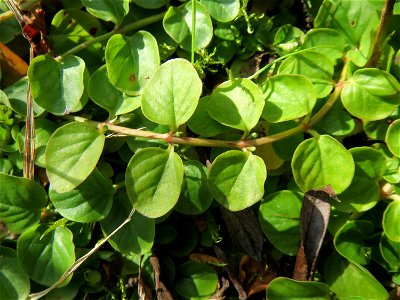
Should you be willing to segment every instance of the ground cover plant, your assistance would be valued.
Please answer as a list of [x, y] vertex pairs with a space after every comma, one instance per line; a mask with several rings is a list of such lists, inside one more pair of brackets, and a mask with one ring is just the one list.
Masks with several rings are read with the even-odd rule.
[[400, 292], [400, 2], [392, 0], [312, 0], [304, 1], [220, 0], [179, 1], [175, 0], [47, 0], [18, 2], [7, 0], [0, 3], [0, 67], [0, 299], [11, 299], [328, 299], [399, 299]]

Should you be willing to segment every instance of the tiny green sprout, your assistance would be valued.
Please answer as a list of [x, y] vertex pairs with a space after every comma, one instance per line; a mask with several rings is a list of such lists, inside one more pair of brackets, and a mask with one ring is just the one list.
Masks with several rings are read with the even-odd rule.
[[257, 149], [256, 148], [255, 146], [250, 146], [245, 148], [247, 149], [245, 150], [252, 152], [253, 152]]

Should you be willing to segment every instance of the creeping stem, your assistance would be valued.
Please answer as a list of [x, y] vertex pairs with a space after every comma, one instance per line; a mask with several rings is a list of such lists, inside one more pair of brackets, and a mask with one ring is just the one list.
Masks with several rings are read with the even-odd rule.
[[74, 121], [88, 123], [102, 131], [107, 130], [123, 135], [163, 140], [168, 143], [175, 144], [198, 146], [207, 147], [226, 147], [244, 149], [244, 148], [258, 146], [278, 141], [298, 133], [303, 132], [309, 129], [323, 117], [332, 107], [339, 98], [345, 81], [348, 75], [349, 61], [346, 59], [339, 82], [336, 85], [333, 92], [325, 104], [310, 119], [307, 115], [298, 126], [282, 132], [264, 137], [250, 140], [244, 140], [234, 141], [220, 140], [186, 137], [178, 137], [173, 135], [173, 133], [164, 133], [164, 134], [129, 128], [112, 124], [107, 122], [99, 122], [76, 116], [67, 116], [64, 118]]

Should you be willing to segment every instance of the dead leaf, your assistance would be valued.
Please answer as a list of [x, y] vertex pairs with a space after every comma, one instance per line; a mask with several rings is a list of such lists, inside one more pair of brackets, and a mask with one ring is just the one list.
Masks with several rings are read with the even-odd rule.
[[17, 81], [26, 75], [28, 68], [28, 64], [14, 52], [1, 42], [0, 43], [0, 66], [3, 73], [8, 75], [7, 76], [3, 76], [2, 81], [2, 87], [6, 87]]
[[223, 218], [227, 226], [229, 234], [234, 244], [244, 251], [248, 255], [257, 261], [261, 261], [263, 242], [264, 237], [261, 229], [257, 219], [254, 214], [252, 209], [248, 208], [241, 211], [236, 212], [232, 212], [222, 207], [221, 210]]
[[158, 257], [154, 255], [153, 254], [150, 258], [150, 262], [153, 268], [154, 279], [157, 298], [159, 300], [172, 300], [174, 299], [172, 295], [167, 288], [165, 284], [162, 280], [161, 273], [161, 268]]
[[225, 264], [220, 260], [216, 257], [209, 255], [201, 253], [193, 253], [189, 255], [189, 259], [193, 261], [204, 263], [217, 266], [224, 266]]
[[328, 225], [330, 213], [330, 205], [329, 200], [331, 197], [336, 198], [335, 193], [329, 185], [320, 190], [311, 190], [305, 193], [303, 201], [303, 205], [301, 211], [300, 229], [301, 237], [300, 245], [298, 251], [293, 275], [293, 279], [306, 281], [307, 280], [312, 280], [318, 256]]

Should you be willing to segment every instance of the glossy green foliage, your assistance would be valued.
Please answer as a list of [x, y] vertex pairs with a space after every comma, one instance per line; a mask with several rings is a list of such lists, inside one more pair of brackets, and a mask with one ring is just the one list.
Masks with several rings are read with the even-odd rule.
[[15, 250], [2, 246], [0, 249], [0, 297], [4, 299], [24, 299], [28, 297], [30, 290], [30, 285], [29, 276], [25, 274], [18, 262], [17, 258], [17, 254]]
[[11, 231], [18, 233], [22, 232], [26, 229], [35, 224], [39, 223], [41, 209], [46, 205], [47, 201], [46, 193], [42, 186], [37, 183], [27, 179], [8, 175], [4, 173], [0, 173], [0, 186], [2, 187], [0, 191], [0, 219], [6, 223]]
[[105, 218], [111, 209], [114, 191], [112, 184], [104, 178], [100, 172], [95, 168], [93, 171], [79, 186], [72, 190], [64, 193], [57, 193], [51, 185], [49, 192], [49, 196], [54, 206], [62, 216], [70, 220], [78, 222], [94, 222]]
[[201, 81], [195, 69], [188, 61], [181, 59], [175, 59], [167, 62], [160, 66], [155, 72], [145, 87], [142, 97], [142, 110], [145, 116], [150, 120], [156, 123], [169, 126], [172, 130], [176, 130], [178, 126], [186, 122], [191, 116], [195, 110], [201, 94]]
[[263, 90], [266, 101], [262, 114], [263, 118], [272, 123], [292, 120], [303, 116], [311, 112], [316, 102], [316, 92], [310, 80], [303, 76], [297, 75], [278, 75], [269, 79], [263, 87]]
[[276, 248], [283, 253], [294, 256], [296, 254], [299, 243], [300, 221], [299, 223], [302, 200], [301, 194], [286, 190], [283, 190], [269, 195], [262, 200], [259, 210], [258, 217], [261, 227], [265, 235], [274, 246]]
[[98, 18], [106, 21], [110, 21], [116, 24], [116, 25], [120, 25], [123, 19], [129, 10], [129, 0], [99, 0], [101, 1], [95, 0], [83, 0], [82, 3], [86, 8], [89, 13]]
[[264, 192], [264, 182], [267, 176], [265, 164], [261, 158], [249, 152], [246, 153], [235, 150], [231, 150], [220, 155], [215, 159], [211, 166], [208, 178], [210, 189], [215, 199], [223, 206], [232, 211], [238, 211], [246, 208], [261, 200]]
[[341, 144], [331, 137], [327, 135], [322, 135], [317, 137], [311, 138], [304, 141], [298, 146], [294, 154], [292, 162], [292, 167], [294, 178], [298, 186], [304, 191], [321, 188], [327, 185], [331, 185], [335, 192], [339, 193], [345, 190], [350, 184], [353, 178], [354, 172], [354, 161], [351, 155]]
[[[132, 215], [132, 220], [113, 236], [109, 241], [110, 245], [119, 252], [127, 254], [143, 254], [148, 253], [151, 251], [153, 244], [155, 232], [155, 220], [147, 218], [136, 212]], [[126, 193], [124, 192], [119, 192], [114, 199], [111, 210], [107, 217], [100, 222], [102, 230], [105, 235], [111, 234], [127, 217], [132, 207]]]
[[36, 103], [51, 113], [58, 115], [62, 115], [81, 110], [88, 100], [88, 96], [84, 88], [88, 85], [89, 76], [88, 72], [85, 68], [85, 63], [81, 58], [74, 56], [67, 56], [60, 62], [49, 56], [43, 55], [35, 58], [30, 65], [28, 72], [28, 76], [31, 86], [31, 90], [32, 96]]
[[113, 36], [107, 43], [105, 54], [107, 69], [107, 73], [110, 81], [116, 88], [129, 95], [133, 96], [141, 94], [144, 87], [149, 78], [160, 64], [159, 51], [158, 53], [157, 42], [151, 34], [145, 31], [140, 31], [130, 37], [119, 34]]
[[[34, 1], [17, 1], [29, 25], [22, 30], [0, 1], [0, 60], [0, 299], [38, 298], [45, 288], [43, 299], [212, 299], [388, 299], [400, 282], [400, 71], [399, 67], [400, 7], [397, 0], [391, 13], [380, 16], [387, 1], [358, 0], [262, 1], [218, 0], [74, 0], [42, 1], [47, 32], [30, 32], [29, 9]], [[29, 48], [24, 38], [54, 47], [52, 52], [34, 57], [25, 76], [26, 65], [19, 58], [29, 62]], [[35, 147], [34, 174], [28, 179], [27, 167], [30, 157], [29, 144]], [[27, 117], [29, 87], [32, 97], [34, 124]], [[35, 22], [41, 20], [41, 10], [36, 10]], [[61, 278], [61, 287], [49, 287]]]
[[183, 180], [183, 164], [181, 159], [172, 149], [164, 150], [156, 148], [148, 148], [140, 150], [133, 156], [128, 165], [125, 177], [125, 181], [129, 198], [133, 206], [137, 211], [145, 216], [152, 218], [160, 217], [164, 215], [174, 207], [178, 200]]
[[272, 281], [269, 285], [267, 289], [267, 298], [273, 300], [296, 299], [300, 300], [313, 299], [319, 300], [328, 299], [332, 299], [332, 293], [330, 289], [326, 284], [319, 282], [305, 282], [297, 281], [282, 277], [278, 277]]
[[[64, 272], [71, 266], [75, 259], [73, 236], [71, 231], [67, 228], [59, 226], [52, 228], [44, 224], [41, 224], [30, 228], [24, 232], [18, 240], [17, 247], [18, 260], [26, 274], [34, 281], [43, 285], [49, 286], [55, 283]], [[68, 283], [68, 279], [64, 284]]]
[[196, 262], [186, 262], [178, 267], [177, 272], [181, 279], [176, 283], [175, 288], [178, 294], [187, 299], [211, 296], [215, 291], [217, 287], [218, 282], [218, 278], [216, 272], [210, 267], [208, 265]]
[[264, 105], [264, 101], [261, 89], [253, 82], [247, 79], [236, 79], [238, 80], [224, 82], [215, 89], [212, 94], [207, 109], [208, 114], [214, 119], [226, 126], [242, 130], [247, 133], [256, 125], [261, 115]]
[[[184, 6], [179, 8], [172, 6], [169, 8], [163, 20], [163, 25], [165, 30], [171, 37], [178, 44], [185, 50], [190, 51], [191, 49], [192, 41], [191, 43], [193, 33], [192, 30], [192, 1], [188, 1]], [[195, 25], [194, 50], [199, 50], [206, 47], [211, 41], [213, 34], [213, 28], [211, 18], [206, 8], [202, 4], [197, 2], [196, 5], [196, 12], [195, 17], [196, 21]]]
[[75, 122], [63, 126], [56, 130], [50, 139], [47, 146], [45, 155], [46, 159], [46, 165], [47, 175], [53, 188], [57, 192], [61, 193], [70, 191], [82, 183], [93, 171], [98, 161], [103, 149], [105, 137], [101, 132], [87, 124]]

